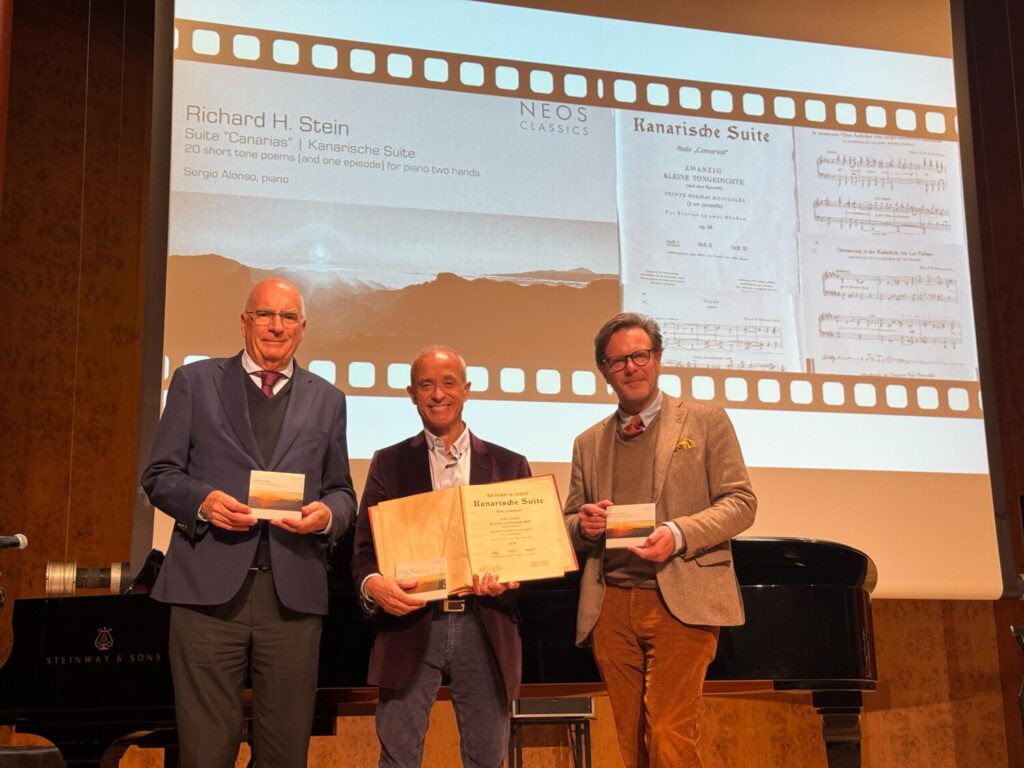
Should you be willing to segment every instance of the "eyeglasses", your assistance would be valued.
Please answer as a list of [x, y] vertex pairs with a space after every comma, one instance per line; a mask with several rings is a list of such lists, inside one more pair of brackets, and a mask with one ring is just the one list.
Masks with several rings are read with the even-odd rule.
[[649, 349], [645, 350], [638, 350], [630, 354], [626, 355], [610, 357], [603, 360], [603, 363], [610, 372], [617, 372], [625, 369], [628, 360], [631, 360], [636, 367], [645, 367], [650, 361], [654, 352], [659, 350]]
[[275, 317], [279, 318], [283, 326], [288, 327], [294, 327], [300, 322], [301, 317], [298, 312], [288, 311], [277, 312], [266, 309], [258, 309], [254, 310], [249, 310], [244, 313], [252, 319], [254, 326], [266, 326], [270, 325]]

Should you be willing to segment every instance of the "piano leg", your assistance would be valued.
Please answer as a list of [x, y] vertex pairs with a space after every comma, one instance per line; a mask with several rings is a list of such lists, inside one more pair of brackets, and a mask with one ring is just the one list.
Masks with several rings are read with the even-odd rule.
[[[1016, 625], [1011, 625], [1010, 630], [1022, 652], [1024, 652], [1024, 626]], [[1018, 695], [1018, 702], [1022, 726], [1024, 726], [1024, 678], [1022, 680]], [[1022, 497], [1022, 504], [1024, 504], [1024, 497]]]
[[46, 724], [41, 727], [33, 727], [30, 732], [47, 739], [57, 747], [67, 768], [117, 768], [119, 761], [129, 745], [120, 740], [126, 729], [124, 725], [93, 725], [86, 729], [79, 726], [60, 724]]
[[117, 768], [126, 750], [133, 745], [143, 748], [165, 748], [164, 765], [173, 768], [177, 763], [176, 734], [173, 729], [155, 723], [145, 724], [137, 723], [137, 731], [125, 734], [128, 727], [124, 724], [93, 724], [86, 727], [80, 724], [45, 724], [26, 731], [50, 740], [59, 750], [67, 768]]
[[523, 729], [527, 724], [544, 725], [566, 725], [568, 729], [569, 745], [572, 755], [572, 764], [574, 768], [592, 768], [591, 753], [590, 719], [569, 716], [544, 718], [534, 720], [512, 716], [510, 726], [510, 737], [507, 764], [508, 768], [522, 768], [524, 764], [523, 753]]
[[828, 768], [857, 768], [861, 765], [860, 756], [860, 726], [859, 719], [862, 706], [862, 693], [858, 691], [813, 691], [812, 696], [812, 704], [822, 716], [823, 734], [825, 743]]

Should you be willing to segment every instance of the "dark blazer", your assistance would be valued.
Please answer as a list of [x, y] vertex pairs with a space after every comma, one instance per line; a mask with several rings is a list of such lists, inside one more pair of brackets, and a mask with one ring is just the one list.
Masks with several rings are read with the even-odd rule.
[[[425, 435], [421, 432], [412, 438], [376, 452], [372, 459], [357, 519], [352, 569], [356, 590], [369, 574], [379, 572], [367, 510], [384, 500], [399, 498], [432, 490], [428, 451]], [[397, 618], [381, 611], [376, 615], [377, 633], [369, 663], [368, 682], [379, 687], [401, 689], [409, 683], [428, 642], [432, 612], [425, 608]], [[521, 643], [513, 605], [509, 599], [485, 598], [478, 601], [477, 611], [493, 648], [509, 699], [517, 698], [521, 679]], [[470, 484], [480, 484], [529, 477], [531, 472], [524, 456], [482, 440], [471, 434]]]
[[331, 509], [333, 518], [329, 535], [298, 535], [269, 525], [271, 560], [276, 591], [283, 606], [305, 613], [325, 614], [327, 610], [326, 550], [352, 523], [356, 507], [347, 454], [345, 397], [341, 391], [323, 379], [295, 365], [288, 405], [273, 457], [264, 463], [252, 432], [246, 396], [246, 377], [239, 354], [232, 358], [204, 360], [181, 367], [174, 374], [142, 484], [152, 504], [177, 521], [170, 545], [152, 594], [155, 599], [173, 604], [222, 605], [240, 590], [258, 548], [259, 526], [243, 532], [227, 531], [199, 521], [196, 515], [204, 498], [215, 489], [247, 502], [251, 469], [305, 473], [304, 504], [320, 499]]

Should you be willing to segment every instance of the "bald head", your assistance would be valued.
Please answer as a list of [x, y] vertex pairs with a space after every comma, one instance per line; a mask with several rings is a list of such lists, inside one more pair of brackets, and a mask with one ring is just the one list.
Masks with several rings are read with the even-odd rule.
[[450, 446], [465, 430], [462, 414], [464, 403], [468, 397], [470, 386], [467, 380], [466, 364], [461, 355], [449, 347], [437, 345], [422, 349], [411, 366], [411, 381], [408, 392], [420, 415], [424, 428], [444, 441], [446, 447]]
[[286, 293], [290, 294], [297, 306], [301, 317], [305, 318], [304, 301], [302, 295], [293, 283], [282, 278], [269, 278], [254, 285], [248, 296], [245, 307], [245, 311], [251, 311], [262, 306], [261, 301], [265, 296], [267, 292], [278, 293]]
[[411, 384], [415, 385], [418, 371], [424, 366], [433, 361], [442, 362], [451, 362], [459, 372], [460, 381], [464, 384], [467, 380], [467, 367], [462, 355], [452, 348], [444, 345], [431, 345], [422, 349], [412, 363], [410, 372]]

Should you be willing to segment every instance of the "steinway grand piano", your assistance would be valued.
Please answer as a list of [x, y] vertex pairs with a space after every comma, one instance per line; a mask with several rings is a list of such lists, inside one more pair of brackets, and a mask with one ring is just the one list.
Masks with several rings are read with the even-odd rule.
[[[110, 595], [16, 600], [13, 605], [13, 651], [0, 672], [0, 723], [46, 738], [59, 748], [69, 766], [114, 766], [129, 745], [159, 747], [175, 745], [173, 701], [167, 654], [168, 609], [144, 595]], [[875, 582], [874, 565], [865, 554], [840, 544], [798, 539], [747, 538], [733, 541], [735, 564], [745, 604], [746, 625], [722, 630], [716, 659], [708, 671], [706, 693], [810, 692], [811, 703], [821, 714], [829, 768], [851, 768], [860, 764], [859, 718], [863, 691], [874, 689], [877, 683], [869, 593]], [[562, 696], [601, 689], [589, 649], [576, 648], [573, 644], [578, 582], [569, 576], [562, 580], [525, 585], [517, 601], [523, 618], [524, 696]], [[338, 714], [352, 711], [353, 703], [373, 700], [365, 679], [372, 633], [350, 588], [333, 591], [323, 633], [314, 734], [332, 734]]]

